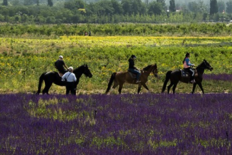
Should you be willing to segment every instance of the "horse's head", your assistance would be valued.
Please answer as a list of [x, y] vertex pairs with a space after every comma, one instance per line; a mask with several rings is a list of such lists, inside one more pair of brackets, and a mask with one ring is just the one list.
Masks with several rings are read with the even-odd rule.
[[203, 64], [205, 68], [210, 70], [211, 72], [213, 70], [213, 66], [212, 68], [211, 66], [204, 58], [203, 63]]
[[155, 77], [158, 77], [158, 71], [156, 63], [155, 65], [148, 65], [147, 67], [143, 68], [143, 71], [145, 71], [149, 72], [150, 75], [151, 71], [153, 73]]
[[85, 64], [84, 66], [83, 64], [84, 70], [83, 72], [85, 76], [91, 78], [92, 76], [92, 74], [89, 69], [87, 64]]
[[158, 77], [158, 73], [157, 64], [156, 65], [155, 63], [154, 68], [152, 71], [155, 77]]

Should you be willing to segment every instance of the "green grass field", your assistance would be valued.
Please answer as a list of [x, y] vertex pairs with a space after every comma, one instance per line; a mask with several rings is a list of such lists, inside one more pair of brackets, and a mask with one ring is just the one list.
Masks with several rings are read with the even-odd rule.
[[[63, 36], [55, 38], [35, 38], [27, 36], [23, 38], [11, 37], [4, 37], [0, 38], [0, 72], [1, 76], [0, 81], [0, 93], [33, 93], [37, 91], [38, 80], [40, 75], [46, 71], [55, 71], [54, 63], [58, 58], [62, 54], [67, 65], [75, 68], [85, 63], [88, 65], [93, 75], [91, 79], [82, 76], [77, 89], [77, 94], [87, 94], [104, 93], [111, 74], [117, 71], [126, 71], [128, 67], [128, 59], [132, 53], [137, 56], [136, 65], [139, 69], [151, 64], [158, 64], [159, 77], [158, 79], [151, 75], [149, 77], [148, 86], [152, 92], [160, 94], [165, 74], [169, 70], [179, 69], [182, 68], [182, 62], [186, 52], [191, 52], [191, 62], [198, 66], [205, 58], [209, 62], [214, 69], [212, 72], [206, 70], [205, 74], [219, 74], [223, 73], [230, 74], [232, 73], [231, 55], [232, 51], [231, 43], [232, 37], [170, 37], [132, 36], [114, 36], [110, 37], [92, 36]], [[213, 93], [231, 92], [231, 83], [223, 81], [203, 81], [203, 86], [206, 93]], [[192, 86], [181, 83], [177, 85], [176, 93], [190, 93]], [[137, 93], [137, 86], [126, 84], [121, 93]], [[53, 85], [50, 90], [51, 93], [65, 94], [65, 88]], [[200, 89], [197, 87], [196, 92], [200, 93]], [[114, 90], [110, 93], [117, 93], [117, 90]], [[147, 92], [143, 88], [142, 93]]]

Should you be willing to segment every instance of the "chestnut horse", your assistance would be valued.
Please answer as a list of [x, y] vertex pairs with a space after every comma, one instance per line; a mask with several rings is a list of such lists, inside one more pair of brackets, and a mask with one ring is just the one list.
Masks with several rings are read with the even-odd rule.
[[136, 83], [136, 79], [133, 73], [127, 72], [129, 71], [121, 72], [114, 72], [111, 76], [110, 80], [108, 84], [108, 87], [106, 91], [106, 94], [110, 91], [112, 83], [114, 82], [113, 88], [116, 88], [119, 84], [119, 88], [118, 90], [120, 95], [124, 83], [134, 84], [138, 84], [138, 94], [140, 91], [142, 86], [148, 90], [149, 92], [148, 86], [147, 88], [146, 82], [148, 81], [148, 77], [151, 72], [153, 73], [156, 78], [158, 73], [157, 67], [156, 63], [155, 65], [150, 65], [146, 67], [141, 70], [140, 83]]

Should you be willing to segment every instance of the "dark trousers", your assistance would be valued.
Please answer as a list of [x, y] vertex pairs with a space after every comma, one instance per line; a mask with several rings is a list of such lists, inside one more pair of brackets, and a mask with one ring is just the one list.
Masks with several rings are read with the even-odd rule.
[[66, 82], [66, 95], [68, 95], [71, 90], [71, 94], [73, 95], [76, 95], [75, 82]]

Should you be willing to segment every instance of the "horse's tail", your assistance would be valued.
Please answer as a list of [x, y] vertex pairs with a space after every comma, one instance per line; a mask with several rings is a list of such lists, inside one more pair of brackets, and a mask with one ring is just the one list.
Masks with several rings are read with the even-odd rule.
[[166, 74], [165, 80], [163, 85], [162, 92], [163, 94], [164, 90], [165, 92], [166, 86], [171, 76], [171, 72], [173, 71], [168, 71]]
[[111, 76], [110, 80], [108, 84], [108, 87], [106, 91], [106, 95], [108, 93], [115, 78], [116, 72], [114, 72]]
[[37, 94], [39, 94], [41, 90], [42, 83], [44, 79], [44, 75], [47, 73], [44, 73], [40, 76], [39, 81], [39, 82]]

